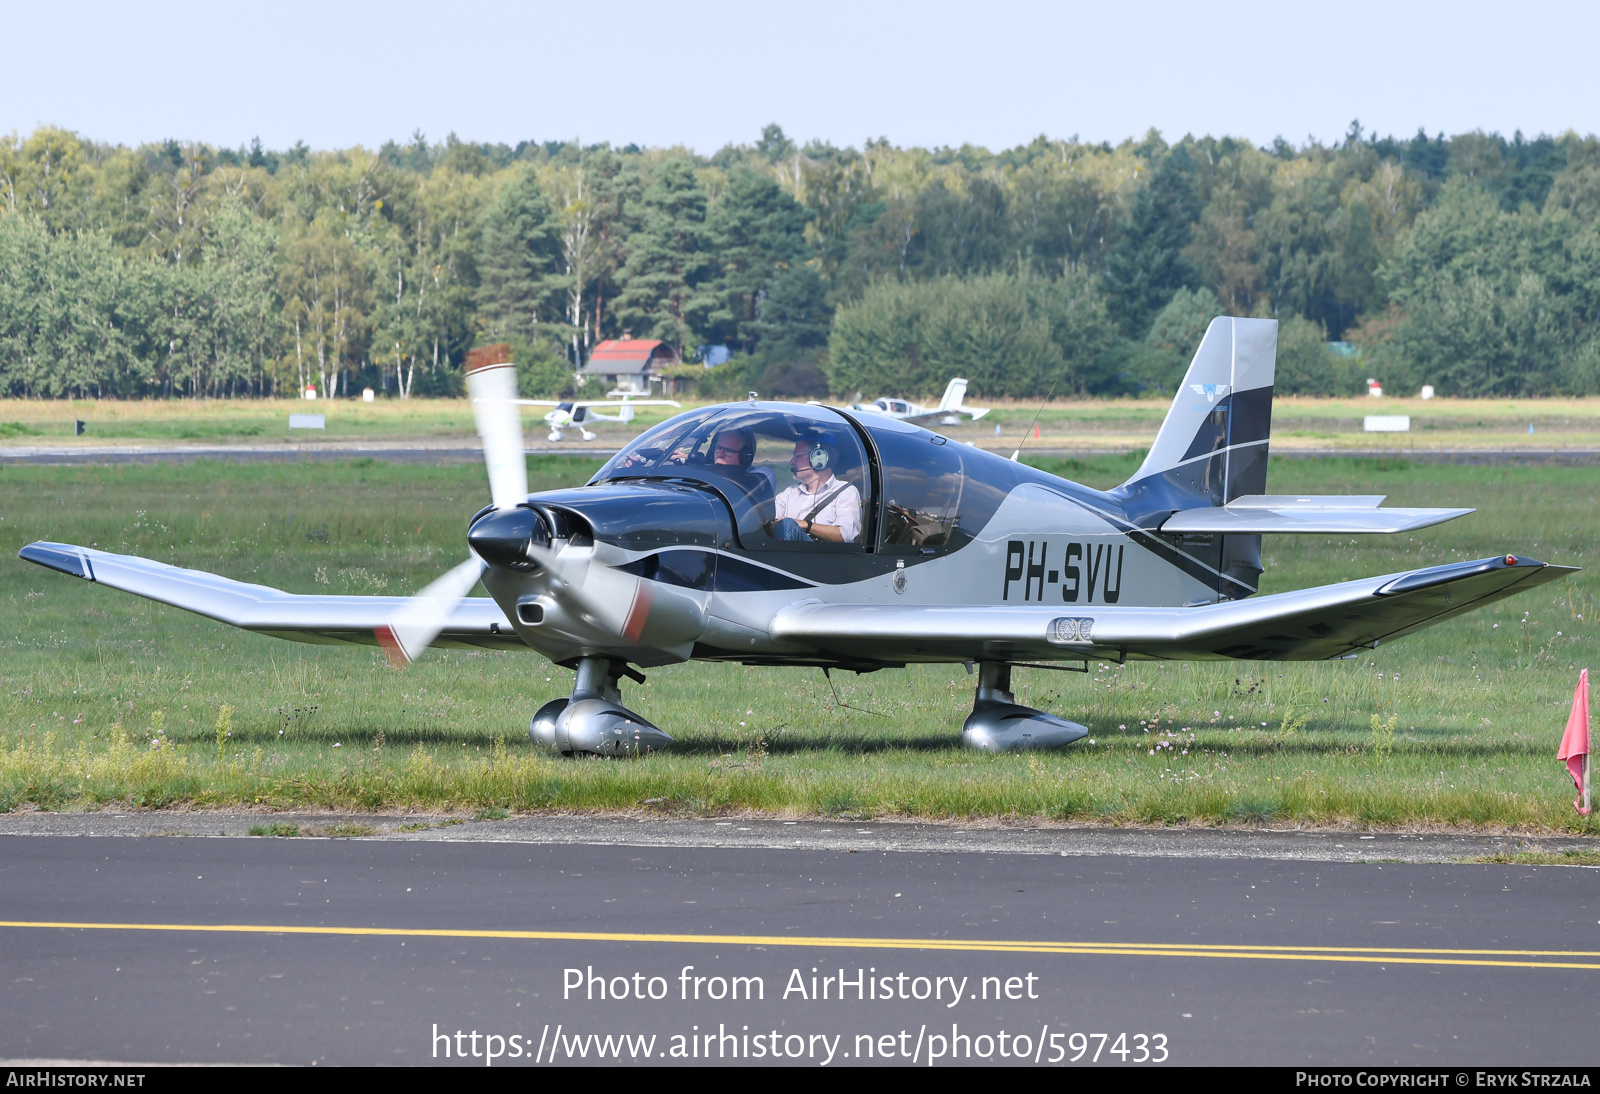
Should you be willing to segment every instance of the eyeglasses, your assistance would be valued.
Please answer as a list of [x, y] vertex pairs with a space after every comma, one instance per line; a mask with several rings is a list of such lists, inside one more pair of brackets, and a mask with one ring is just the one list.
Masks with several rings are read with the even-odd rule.
[[741, 457], [744, 452], [744, 448], [740, 446], [733, 447], [717, 446], [713, 450], [716, 455], [725, 455], [737, 457]]

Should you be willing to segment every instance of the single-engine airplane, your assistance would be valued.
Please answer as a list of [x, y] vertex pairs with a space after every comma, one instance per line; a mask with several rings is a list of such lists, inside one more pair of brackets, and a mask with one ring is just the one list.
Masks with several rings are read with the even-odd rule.
[[[311, 643], [379, 643], [398, 666], [432, 646], [533, 650], [576, 673], [572, 695], [541, 706], [529, 726], [533, 740], [564, 754], [630, 755], [671, 747], [671, 736], [622, 704], [621, 681], [688, 659], [870, 671], [922, 662], [967, 663], [978, 685], [961, 739], [983, 750], [1059, 747], [1087, 735], [1084, 725], [1016, 703], [1009, 680], [1016, 665], [1087, 670], [1091, 660], [1339, 660], [1574, 571], [1511, 553], [1258, 597], [1262, 535], [1408, 532], [1470, 513], [1466, 509], [1381, 508], [1382, 497], [1277, 496], [1266, 492], [1277, 322], [1223, 317], [1212, 321], [1142, 467], [1120, 487], [1097, 491], [890, 418], [823, 406], [754, 401], [693, 409], [652, 427], [627, 445], [582, 487], [529, 494], [513, 368], [498, 355], [470, 360], [468, 379], [486, 459], [492, 502], [467, 523], [468, 559], [412, 598], [298, 595], [145, 559], [44, 541], [23, 548], [23, 559], [260, 633]], [[467, 597], [481, 578], [491, 598]]]
[[[632, 392], [614, 391], [607, 393], [606, 399], [557, 401], [545, 400], [515, 400], [519, 405], [554, 408], [544, 415], [543, 420], [549, 428], [548, 440], [552, 442], [563, 441], [565, 430], [576, 427], [584, 441], [594, 440], [597, 436], [582, 423], [594, 420], [628, 423], [634, 420], [634, 406], [670, 406], [678, 409], [681, 405], [677, 401], [658, 399], [634, 399]], [[614, 416], [595, 409], [617, 407], [619, 412]]]
[[883, 415], [897, 420], [916, 421], [938, 419], [938, 424], [951, 425], [958, 424], [963, 413], [975, 422], [988, 414], [991, 408], [977, 408], [962, 405], [969, 380], [957, 377], [950, 380], [937, 407], [930, 408], [898, 398], [882, 397], [871, 403], [852, 405], [849, 410], [857, 413]]

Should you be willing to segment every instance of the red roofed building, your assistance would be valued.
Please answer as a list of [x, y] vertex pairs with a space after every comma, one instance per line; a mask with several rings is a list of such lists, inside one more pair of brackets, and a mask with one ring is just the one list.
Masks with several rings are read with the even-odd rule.
[[649, 393], [651, 380], [657, 377], [661, 369], [681, 363], [678, 353], [668, 344], [659, 340], [625, 338], [603, 341], [596, 345], [581, 372], [582, 376], [603, 378], [616, 389]]

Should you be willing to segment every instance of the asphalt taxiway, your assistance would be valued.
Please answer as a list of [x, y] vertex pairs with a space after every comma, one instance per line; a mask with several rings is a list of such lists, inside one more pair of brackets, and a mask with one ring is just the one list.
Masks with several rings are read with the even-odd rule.
[[1177, 1063], [1555, 1065], [1592, 1062], [1589, 1027], [1600, 989], [1600, 898], [1593, 869], [1439, 861], [1517, 848], [1518, 840], [1430, 836], [1361, 840], [1358, 833], [1146, 833], [815, 822], [545, 818], [446, 825], [447, 818], [375, 818], [367, 839], [247, 838], [226, 833], [271, 818], [99, 814], [0, 817], [0, 972], [5, 984], [0, 1059], [173, 1062], [424, 1063], [513, 1066], [576, 1063], [920, 1064], [977, 1063]]

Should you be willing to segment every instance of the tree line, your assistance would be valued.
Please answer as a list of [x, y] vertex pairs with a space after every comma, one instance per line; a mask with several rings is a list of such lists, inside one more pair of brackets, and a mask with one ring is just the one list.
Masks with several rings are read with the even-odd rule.
[[[26, 397], [288, 395], [311, 383], [327, 396], [371, 387], [399, 396], [459, 393], [465, 351], [487, 340], [512, 342], [528, 394], [568, 392], [594, 344], [623, 334], [672, 342], [706, 395], [924, 394], [959, 372], [978, 396], [1108, 395], [1172, 390], [1209, 319], [1224, 314], [1280, 319], [1279, 390], [1355, 394], [1369, 374], [1398, 391], [1429, 383], [1447, 395], [1600, 393], [1600, 142], [1593, 137], [1466, 134], [1381, 139], [1355, 124], [1340, 142], [1297, 146], [1191, 136], [1170, 144], [1155, 132], [1117, 145], [1043, 139], [1011, 149], [797, 146], [774, 124], [756, 140], [701, 157], [681, 148], [413, 139], [374, 150], [229, 149], [172, 141], [128, 149], [48, 126], [0, 140], [0, 393]], [[733, 349], [732, 362], [707, 371], [692, 362], [716, 344]]]

